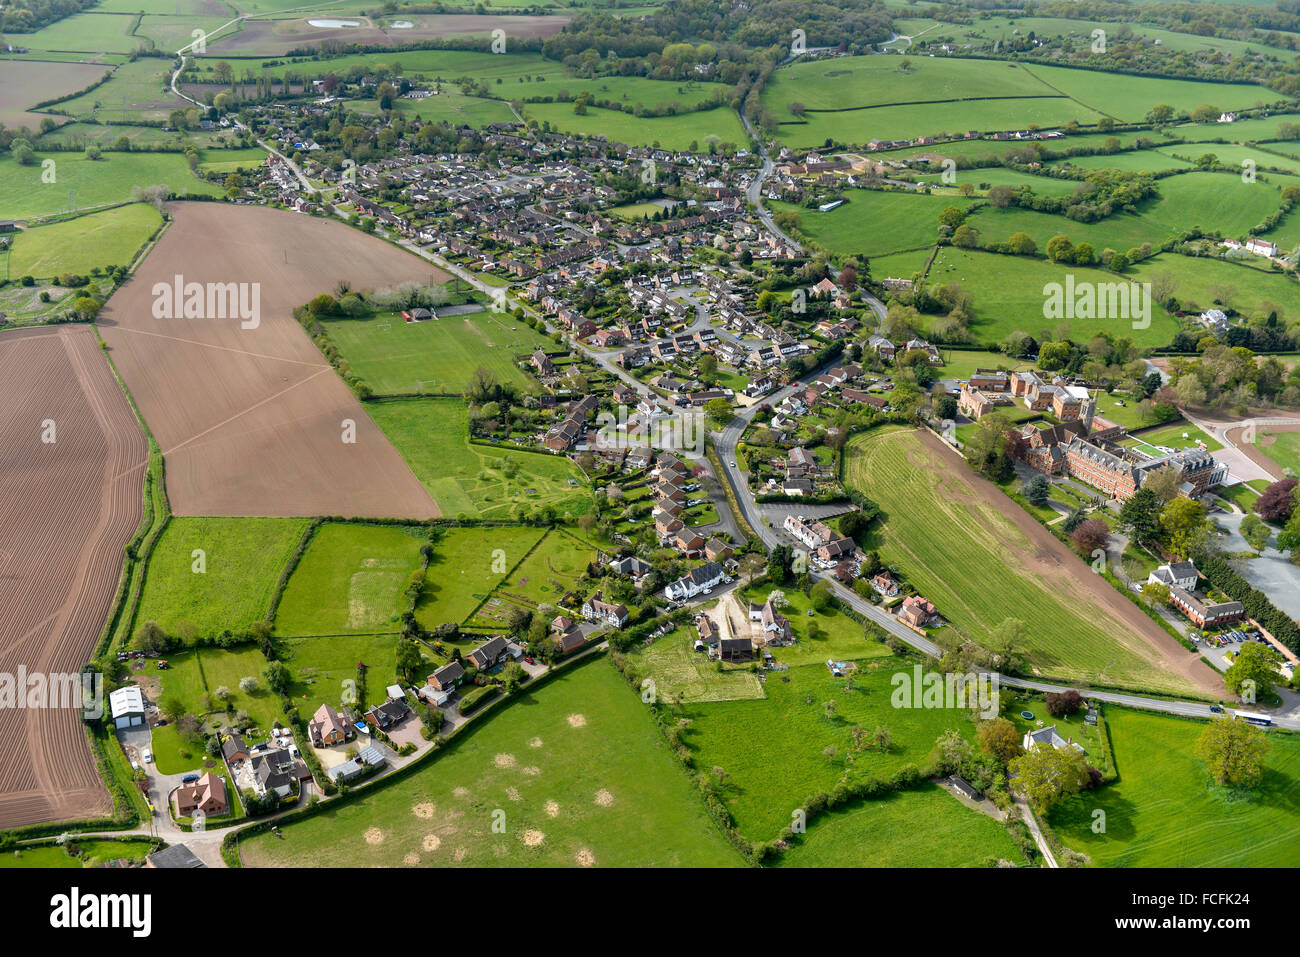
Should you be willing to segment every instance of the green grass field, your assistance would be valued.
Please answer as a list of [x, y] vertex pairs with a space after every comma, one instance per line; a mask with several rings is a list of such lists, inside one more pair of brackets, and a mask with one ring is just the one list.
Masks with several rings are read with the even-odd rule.
[[[639, 699], [605, 661], [590, 662], [475, 720], [478, 729], [456, 740], [425, 769], [357, 800], [281, 828], [284, 840], [266, 833], [241, 845], [242, 860], [249, 866], [505, 866], [712, 867], [740, 865], [741, 860], [709, 819], [688, 777], [682, 772]], [[493, 832], [494, 815], [504, 822], [504, 833]]]
[[205, 149], [200, 152], [200, 169], [204, 172], [214, 172], [226, 174], [241, 171], [251, 172], [264, 163], [269, 154], [264, 150], [255, 147], [246, 149]]
[[[1276, 311], [1289, 319], [1300, 318], [1300, 283], [1284, 274], [1207, 258], [1193, 258], [1163, 253], [1137, 265], [1125, 275], [1138, 282], [1149, 282], [1155, 274], [1167, 274], [1173, 280], [1173, 294], [1187, 312], [1197, 312], [1221, 304], [1220, 296], [1226, 292], [1234, 309], [1248, 316], [1257, 311]], [[1159, 318], [1153, 318], [1152, 329], [1161, 325]]]
[[367, 381], [377, 394], [440, 393], [463, 393], [476, 369], [482, 367], [492, 372], [500, 383], [513, 384], [522, 390], [538, 388], [535, 380], [517, 365], [517, 356], [528, 356], [539, 347], [553, 346], [549, 339], [508, 315], [484, 311], [420, 322], [405, 322], [400, 315], [387, 314], [355, 319], [334, 319], [323, 322], [329, 336], [350, 363], [354, 372]]
[[1148, 446], [1163, 446], [1177, 449], [1197, 447], [1197, 441], [1203, 442], [1210, 451], [1216, 451], [1224, 448], [1220, 442], [1189, 422], [1184, 421], [1146, 432], [1125, 441]]
[[50, 845], [12, 850], [0, 853], [0, 869], [34, 868], [49, 869], [76, 868], [102, 865], [115, 860], [140, 861], [149, 854], [153, 845], [148, 841], [78, 840], [74, 837], [70, 842], [84, 853], [79, 857], [72, 857], [63, 846]]
[[[419, 117], [422, 121], [447, 123], [458, 127], [465, 126], [481, 128], [494, 123], [505, 123], [514, 122], [515, 118], [507, 103], [500, 100], [466, 96], [445, 89], [440, 94], [419, 100], [399, 100], [396, 105], [396, 111], [409, 117]], [[378, 102], [374, 101], [373, 108], [361, 108], [368, 112], [378, 112]]]
[[[1011, 617], [1031, 625], [1025, 648], [1027, 661], [1041, 674], [1108, 685], [1177, 693], [1189, 691], [1184, 679], [1157, 666], [1154, 649], [1103, 609], [1074, 593], [1070, 580], [1091, 573], [1085, 564], [1068, 562], [1048, 578], [1028, 537], [985, 496], [1000, 494], [976, 482], [957, 459], [926, 447], [914, 431], [890, 428], [855, 436], [848, 447], [846, 480], [879, 503], [886, 516], [873, 543], [886, 563], [896, 563], [921, 593], [934, 602], [944, 618], [977, 641], [986, 640], [992, 630]], [[1117, 594], [1111, 601], [1125, 601]]]
[[578, 516], [591, 508], [590, 497], [580, 483], [582, 476], [567, 458], [469, 443], [467, 410], [461, 399], [391, 399], [367, 404], [367, 411], [396, 447], [437, 502], [444, 515], [507, 519], [545, 508]]
[[629, 113], [590, 107], [586, 115], [575, 115], [573, 105], [568, 103], [529, 103], [524, 106], [524, 115], [543, 124], [549, 122], [554, 129], [572, 134], [606, 137], [609, 141], [635, 145], [655, 146], [672, 150], [687, 150], [695, 143], [695, 150], [707, 150], [712, 137], [717, 142], [747, 147], [749, 140], [735, 111], [721, 107], [663, 117], [638, 117]]
[[491, 599], [469, 620], [469, 624], [490, 628], [501, 628], [512, 606], [532, 610], [543, 604], [557, 605], [563, 594], [578, 587], [578, 580], [596, 556], [596, 549], [561, 531], [551, 529], [540, 543], [493, 593]]
[[437, 544], [428, 570], [425, 594], [416, 610], [418, 620], [427, 627], [449, 622], [462, 622], [502, 582], [505, 572], [522, 558], [545, 534], [541, 529], [529, 527], [467, 527], [447, 529]]
[[[198, 636], [213, 636], [228, 628], [237, 633], [266, 616], [279, 577], [309, 525], [304, 519], [172, 517], [151, 556], [136, 622], [156, 621], [171, 635], [183, 621], [193, 625]], [[203, 572], [195, 570], [201, 559]]]
[[[753, 840], [771, 840], [792, 820], [792, 812], [817, 793], [832, 790], [842, 779], [857, 780], [869, 775], [888, 776], [906, 764], [924, 764], [938, 736], [951, 727], [970, 734], [974, 730], [966, 711], [935, 709], [896, 709], [891, 702], [893, 674], [912, 671], [912, 660], [892, 658], [873, 659], [853, 676], [852, 691], [844, 678], [833, 678], [824, 664], [809, 664], [770, 674], [765, 684], [766, 696], [762, 700], [706, 702], [684, 706], [685, 716], [691, 720], [683, 736], [701, 769], [721, 768], [726, 774], [721, 795], [742, 834]], [[854, 752], [851, 731], [858, 724], [869, 734], [880, 725], [890, 728], [895, 746], [887, 753], [868, 750]], [[836, 702], [834, 718], [827, 720], [824, 702]], [[837, 748], [832, 761], [823, 752], [828, 745]]]
[[68, 272], [86, 275], [92, 267], [127, 266], [163, 221], [161, 215], [152, 205], [136, 203], [106, 210], [67, 221], [25, 230], [15, 240], [10, 254], [9, 271], [12, 277], [30, 275], [40, 278], [53, 278]]
[[106, 82], [83, 94], [57, 104], [56, 109], [74, 118], [134, 122], [165, 122], [171, 110], [188, 108], [191, 104], [170, 93], [171, 60], [165, 58], [145, 57], [118, 65]]
[[53, 153], [37, 157], [54, 159], [55, 182], [43, 182], [41, 163], [25, 167], [20, 166], [7, 154], [0, 154], [0, 205], [8, 217], [20, 219], [54, 214], [69, 210], [70, 192], [78, 209], [131, 200], [133, 187], [166, 184], [173, 192], [215, 195], [221, 193], [220, 186], [197, 179], [189, 170], [184, 155], [177, 153], [105, 153], [100, 161], [92, 161], [79, 154]]
[[289, 636], [387, 632], [394, 633], [400, 630], [397, 620], [406, 606], [403, 592], [411, 572], [420, 566], [420, 548], [427, 540], [425, 529], [417, 526], [403, 527], [334, 523], [321, 525], [287, 584], [275, 620], [276, 634]]
[[800, 217], [800, 230], [810, 239], [834, 253], [874, 257], [905, 250], [931, 246], [938, 240], [939, 215], [948, 207], [966, 208], [971, 201], [957, 196], [927, 196], [902, 192], [849, 190], [846, 204], [827, 212], [779, 202], [767, 203], [773, 213], [792, 212]]
[[1300, 433], [1292, 432], [1270, 432], [1265, 428], [1260, 430], [1255, 443], [1256, 447], [1280, 466], [1286, 475], [1300, 475]]
[[[1045, 298], [1044, 287], [1050, 283], [1065, 283], [1067, 273], [1074, 273], [1076, 282], [1108, 283], [1122, 280], [1106, 270], [1064, 266], [1033, 258], [1008, 256], [959, 249], [951, 246], [941, 249], [927, 277], [929, 284], [937, 287], [956, 280], [973, 296], [975, 320], [970, 327], [971, 335], [980, 343], [999, 343], [1015, 330], [1037, 337], [1044, 331], [1049, 339], [1062, 320], [1044, 317]], [[1153, 303], [1150, 327], [1136, 330], [1131, 320], [1119, 318], [1075, 319], [1068, 322], [1070, 337], [1082, 342], [1100, 332], [1109, 332], [1117, 337], [1130, 337], [1138, 347], [1168, 344], [1178, 328], [1178, 322]], [[1157, 271], [1151, 260], [1125, 274], [1124, 280], [1145, 281], [1147, 271]], [[1200, 263], [1183, 257], [1169, 256], [1155, 259], [1169, 259], [1182, 269], [1184, 263]]]
[[864, 801], [833, 811], [811, 823], [805, 836], [777, 859], [777, 866], [854, 868], [869, 867], [924, 867], [939, 868], [991, 866], [1001, 859], [1023, 866], [1024, 859], [1002, 823], [967, 807], [939, 785], [928, 784], [919, 790], [896, 792], [878, 800]]
[[[1115, 783], [1073, 799], [1050, 814], [1049, 822], [1067, 846], [1089, 855], [1095, 864], [1112, 867], [1290, 867], [1294, 862], [1294, 849], [1300, 838], [1300, 812], [1295, 799], [1300, 768], [1300, 737], [1269, 731], [1271, 747], [1266, 756], [1264, 780], [1254, 792], [1232, 793], [1215, 785], [1193, 752], [1204, 723], [1111, 707], [1105, 712], [1120, 780]], [[1105, 833], [1093, 833], [1094, 811], [1105, 812]]]
[[127, 53], [149, 45], [145, 39], [128, 35], [137, 18], [129, 14], [88, 13], [80, 13], [58, 20], [23, 38], [23, 44], [32, 50], [59, 51]]

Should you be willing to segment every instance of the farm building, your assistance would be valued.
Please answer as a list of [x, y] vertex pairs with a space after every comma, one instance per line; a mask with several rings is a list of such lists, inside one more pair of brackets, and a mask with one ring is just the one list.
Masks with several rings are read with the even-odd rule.
[[129, 685], [109, 693], [110, 712], [115, 728], [119, 729], [140, 726], [145, 723], [145, 708], [143, 696], [139, 687], [135, 685]]

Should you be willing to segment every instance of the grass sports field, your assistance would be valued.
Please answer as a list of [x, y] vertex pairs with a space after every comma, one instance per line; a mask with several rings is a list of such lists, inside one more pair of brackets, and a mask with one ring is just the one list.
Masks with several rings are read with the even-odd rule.
[[[351, 802], [281, 828], [283, 839], [265, 833], [240, 846], [245, 865], [311, 867], [342, 866], [658, 866], [711, 867], [739, 865], [742, 861], [709, 819], [688, 777], [682, 772], [639, 699], [606, 661], [593, 660], [476, 720], [477, 729], [455, 740], [424, 769]], [[493, 832], [493, 820], [503, 821], [503, 832]]]
[[1021, 866], [1025, 861], [1002, 823], [965, 806], [940, 785], [928, 784], [919, 790], [894, 792], [879, 800], [865, 801], [830, 812], [812, 822], [803, 838], [777, 859], [777, 866], [800, 867], [970, 867], [991, 866], [1001, 859]]
[[319, 527], [286, 586], [275, 620], [276, 633], [288, 636], [386, 632], [397, 633], [399, 615], [406, 607], [403, 591], [412, 572], [420, 566], [420, 548], [427, 540], [426, 528], [332, 523]]
[[[1066, 845], [1090, 856], [1095, 864], [1113, 867], [1291, 867], [1300, 836], [1300, 814], [1294, 800], [1300, 770], [1300, 737], [1268, 731], [1271, 746], [1264, 759], [1265, 773], [1262, 783], [1253, 792], [1232, 792], [1214, 785], [1201, 761], [1192, 754], [1204, 723], [1107, 706], [1106, 713], [1119, 781], [1068, 802], [1053, 812], [1048, 821]], [[1094, 833], [1095, 810], [1105, 811], [1105, 833]]]
[[356, 319], [333, 319], [323, 322], [328, 334], [351, 365], [354, 372], [367, 381], [377, 394], [437, 393], [444, 394], [464, 392], [477, 367], [491, 370], [499, 382], [525, 389], [536, 388], [536, 382], [516, 363], [519, 355], [528, 356], [539, 347], [553, 346], [549, 339], [507, 314], [480, 311], [421, 322], [405, 322], [400, 315], [388, 314]]
[[9, 275], [15, 278], [26, 275], [42, 278], [53, 278], [68, 272], [84, 275], [93, 267], [127, 266], [162, 223], [162, 216], [151, 204], [135, 203], [62, 222], [28, 229], [16, 237], [9, 255]]
[[[1036, 674], [1089, 681], [1099, 685], [1175, 693], [1192, 691], [1197, 661], [1048, 533], [927, 434], [889, 427], [854, 437], [848, 449], [846, 480], [879, 503], [885, 515], [872, 543], [886, 563], [895, 563], [956, 629], [981, 643], [1007, 619], [1018, 619], [1030, 625], [1023, 649]], [[1214, 691], [1213, 676], [1205, 669], [1202, 691]]]
[[468, 414], [463, 400], [452, 398], [387, 400], [367, 403], [367, 411], [404, 458], [445, 515], [503, 519], [515, 518], [549, 507], [559, 513], [583, 514], [591, 505], [578, 470], [567, 458], [469, 443]]
[[[58, 153], [38, 154], [38, 162], [34, 166], [20, 167], [9, 154], [0, 154], [0, 205], [9, 217], [20, 219], [49, 215], [69, 210], [70, 196], [78, 209], [131, 200], [133, 187], [162, 184], [179, 193], [191, 193], [211, 196], [222, 193], [220, 186], [200, 180], [189, 171], [185, 158], [181, 153], [120, 153], [108, 152], [100, 160], [92, 161], [79, 154]], [[54, 159], [56, 180], [52, 183], [43, 181], [40, 159]]]
[[183, 621], [194, 626], [197, 636], [215, 636], [226, 628], [239, 633], [254, 621], [265, 618], [280, 575], [297, 547], [308, 525], [305, 519], [172, 517], [151, 555], [136, 622], [155, 621], [172, 635]]

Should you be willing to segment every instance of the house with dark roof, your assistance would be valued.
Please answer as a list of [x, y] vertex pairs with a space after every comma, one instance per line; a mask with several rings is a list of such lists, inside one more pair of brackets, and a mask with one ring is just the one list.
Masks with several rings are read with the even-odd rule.
[[669, 584], [664, 591], [669, 600], [678, 601], [693, 597], [717, 585], [725, 576], [725, 571], [717, 562], [709, 562], [692, 570], [685, 576]]
[[510, 654], [509, 644], [503, 636], [495, 636], [469, 653], [467, 657], [474, 666], [480, 670], [486, 670], [506, 660]]
[[432, 674], [427, 677], [427, 684], [431, 686], [438, 691], [448, 693], [456, 689], [465, 678], [466, 672], [460, 661], [453, 661], [438, 669]]
[[404, 699], [395, 699], [372, 707], [367, 711], [365, 716], [367, 721], [380, 730], [386, 730], [404, 721], [410, 713], [410, 709]]

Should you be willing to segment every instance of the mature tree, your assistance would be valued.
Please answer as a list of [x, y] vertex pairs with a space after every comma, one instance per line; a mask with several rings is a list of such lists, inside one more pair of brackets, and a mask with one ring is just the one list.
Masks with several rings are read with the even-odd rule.
[[1149, 543], [1155, 540], [1159, 533], [1159, 518], [1161, 503], [1154, 493], [1144, 486], [1137, 491], [1122, 507], [1120, 513], [1120, 520], [1131, 529], [1134, 540], [1142, 544]]
[[1074, 250], [1073, 243], [1067, 235], [1057, 234], [1049, 239], [1046, 248], [1047, 257], [1055, 262], [1072, 262], [1074, 257]]
[[1261, 728], [1225, 715], [1211, 721], [1201, 734], [1195, 747], [1195, 755], [1205, 762], [1210, 775], [1217, 784], [1238, 788], [1250, 788], [1259, 783], [1263, 775], [1263, 758], [1270, 744]]
[[1251, 701], [1270, 695], [1279, 676], [1277, 668], [1281, 660], [1280, 654], [1271, 646], [1261, 642], [1251, 642], [1241, 645], [1232, 664], [1225, 675], [1225, 686], [1230, 693]]
[[1087, 519], [1079, 524], [1070, 535], [1072, 543], [1082, 554], [1091, 555], [1098, 550], [1105, 552], [1109, 537], [1109, 530], [1106, 524], [1099, 519]]
[[1150, 472], [1143, 481], [1142, 487], [1151, 491], [1162, 505], [1171, 501], [1178, 495], [1182, 482], [1182, 473], [1181, 469], [1171, 465], [1167, 465]]
[[936, 748], [939, 757], [938, 764], [940, 769], [946, 773], [961, 773], [974, 757], [974, 752], [972, 746], [958, 730], [951, 728], [941, 734], [936, 741]]
[[1032, 505], [1039, 507], [1045, 506], [1050, 498], [1051, 483], [1043, 474], [1037, 474], [1022, 484], [1021, 491], [1027, 501]]
[[413, 640], [399, 639], [397, 644], [396, 661], [396, 672], [412, 682], [421, 676], [425, 663], [419, 647]]
[[1036, 810], [1045, 813], [1062, 801], [1078, 793], [1089, 780], [1086, 761], [1083, 754], [1071, 747], [1058, 749], [1047, 745], [1039, 745], [1009, 763], [1008, 769], [1014, 780], [1015, 787], [1027, 797]]
[[1015, 232], [1007, 239], [1007, 248], [1012, 254], [1030, 256], [1036, 252], [1036, 244], [1029, 234], [1022, 232]]
[[157, 622], [151, 620], [143, 623], [136, 633], [136, 646], [145, 653], [161, 654], [167, 651], [170, 643], [167, 635]]
[[249, 695], [255, 694], [260, 688], [260, 684], [258, 680], [255, 676], [244, 676], [238, 683], [239, 690], [243, 693]]
[[1242, 520], [1240, 527], [1240, 532], [1243, 537], [1257, 554], [1262, 552], [1267, 545], [1272, 535], [1272, 529], [1258, 516], [1254, 514], [1247, 514]]
[[783, 584], [789, 581], [791, 565], [793, 558], [793, 551], [790, 545], [781, 545], [772, 549], [768, 556], [767, 565], [768, 576], [774, 583]]
[[1178, 497], [1169, 502], [1161, 512], [1160, 523], [1165, 538], [1171, 550], [1176, 554], [1186, 557], [1189, 553], [1193, 544], [1197, 542], [1197, 533], [1207, 527], [1206, 510], [1204, 505], [1191, 499]]
[[264, 672], [264, 676], [271, 691], [279, 695], [286, 695], [291, 683], [291, 676], [289, 670], [282, 662], [276, 661], [269, 663]]
[[871, 747], [875, 750], [882, 752], [887, 752], [891, 750], [893, 745], [892, 731], [887, 725], [878, 725], [873, 730], [871, 736]]
[[1295, 492], [1298, 482], [1296, 478], [1285, 478], [1269, 485], [1252, 507], [1263, 519], [1273, 522], [1284, 523], [1288, 521], [1295, 507]]
[[1046, 695], [1045, 702], [1047, 710], [1052, 716], [1057, 717], [1072, 715], [1077, 713], [1085, 707], [1084, 699], [1076, 689], [1070, 689], [1060, 693], [1050, 692]]
[[994, 757], [1004, 766], [1023, 754], [1022, 735], [1010, 720], [999, 717], [980, 725], [978, 736], [981, 749]]

